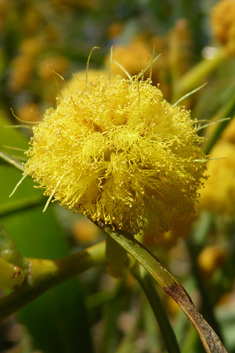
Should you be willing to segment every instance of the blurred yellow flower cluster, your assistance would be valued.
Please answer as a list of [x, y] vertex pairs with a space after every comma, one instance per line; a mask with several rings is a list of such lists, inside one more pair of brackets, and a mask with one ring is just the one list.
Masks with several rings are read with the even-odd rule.
[[201, 196], [200, 197], [199, 209], [205, 209], [214, 212], [218, 214], [234, 214], [235, 210], [235, 145], [224, 140], [222, 140], [216, 144], [211, 153], [210, 158], [211, 159], [208, 163], [208, 173], [210, 177], [206, 183], [205, 188], [200, 191]]
[[205, 276], [207, 280], [215, 271], [218, 268], [225, 262], [226, 256], [226, 250], [217, 244], [215, 245], [211, 245], [204, 248], [199, 255], [198, 260], [198, 264], [204, 276]]
[[[161, 36], [149, 36], [143, 33], [135, 36], [130, 43], [125, 45], [121, 44], [116, 44], [112, 54], [112, 58], [128, 71], [131, 76], [137, 75], [140, 71], [149, 66], [153, 53], [153, 47], [155, 50], [155, 55], [159, 55], [158, 59], [152, 64], [152, 84], [156, 86], [160, 85], [161, 90], [163, 93], [165, 98], [170, 99], [172, 93], [171, 90], [170, 76], [174, 80], [181, 76], [190, 68], [191, 60], [191, 52], [192, 40], [187, 21], [184, 18], [177, 21], [172, 29], [165, 37]], [[126, 76], [122, 69], [117, 65], [113, 63], [112, 66], [112, 72], [113, 76], [120, 75], [125, 78]], [[107, 69], [109, 66], [110, 56], [108, 54], [104, 62]], [[150, 69], [149, 67], [144, 73], [145, 78], [149, 77]]]
[[60, 201], [61, 204], [75, 211], [79, 211], [91, 219], [113, 225], [131, 234], [137, 234], [142, 230], [151, 234], [158, 234], [169, 229], [178, 217], [184, 218], [187, 214], [194, 212], [194, 203], [203, 173], [206, 167], [206, 158], [199, 146], [201, 139], [197, 136], [195, 128], [188, 111], [171, 105], [163, 99], [162, 91], [135, 76], [131, 80], [118, 77], [113, 85], [99, 78], [94, 82], [88, 83], [85, 91], [77, 91], [74, 95], [66, 97], [58, 106], [56, 110], [48, 110], [42, 122], [34, 128], [34, 136], [31, 141], [31, 147], [28, 152], [29, 159], [25, 166], [25, 174], [30, 175], [45, 189], [45, 195]]
[[33, 74], [37, 60], [37, 58], [42, 49], [42, 42], [37, 38], [31, 37], [33, 38], [28, 38], [23, 41], [19, 49], [19, 53], [12, 62], [11, 73], [9, 83], [11, 90], [18, 93], [23, 89], [29, 84]]
[[[234, 117], [222, 134], [220, 139], [213, 148], [210, 155], [210, 159], [208, 162], [208, 173], [210, 177], [205, 183], [204, 188], [200, 190], [200, 197], [198, 207], [198, 211], [207, 210], [217, 214], [226, 215], [233, 215], [235, 211], [235, 135], [235, 120]], [[207, 135], [212, 134], [215, 126], [214, 124], [207, 128]]]
[[211, 17], [212, 30], [215, 37], [221, 44], [225, 46], [229, 54], [235, 55], [235, 0], [221, 0], [216, 4], [212, 10]]

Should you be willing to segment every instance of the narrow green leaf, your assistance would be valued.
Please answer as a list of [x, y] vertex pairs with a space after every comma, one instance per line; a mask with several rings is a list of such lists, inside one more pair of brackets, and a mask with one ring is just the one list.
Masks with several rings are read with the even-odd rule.
[[164, 290], [167, 293], [173, 298], [185, 313], [196, 329], [207, 353], [217, 352], [218, 353], [227, 353], [217, 335], [197, 310], [187, 292], [174, 276], [165, 268], [161, 264], [144, 246], [132, 237], [130, 237], [116, 230], [114, 231], [111, 227], [103, 226], [102, 229], [108, 234], [142, 265], [158, 283]]
[[[231, 121], [235, 114], [235, 95], [233, 95], [232, 99], [228, 102], [226, 106], [222, 109], [216, 117], [216, 120], [222, 120], [217, 126], [216, 128], [208, 140], [204, 147], [204, 150], [205, 154], [209, 154], [212, 149], [217, 141], [220, 137], [222, 133]], [[232, 118], [229, 120], [223, 120], [224, 119], [228, 117]]]
[[18, 169], [23, 172], [24, 170], [24, 168], [21, 162], [9, 154], [5, 152], [1, 151], [0, 152], [0, 158], [1, 158], [8, 163]]
[[203, 212], [197, 223], [197, 227], [194, 228], [191, 235], [187, 241], [187, 246], [190, 257], [191, 269], [193, 276], [196, 281], [198, 289], [201, 295], [201, 299], [202, 301], [201, 306], [201, 310], [206, 319], [213, 328], [217, 333], [221, 340], [223, 341], [223, 338], [220, 326], [215, 316], [210, 296], [208, 292], [204, 283], [203, 277], [200, 270], [198, 266], [198, 256], [200, 252], [205, 245], [208, 235], [212, 225], [212, 220], [213, 218], [211, 214], [206, 212]]
[[132, 273], [136, 279], [137, 279], [145, 293], [148, 299], [157, 320], [167, 348], [168, 353], [180, 353], [180, 351], [177, 340], [169, 320], [163, 306], [160, 298], [148, 272], [142, 267], [138, 268], [136, 266], [132, 269]]

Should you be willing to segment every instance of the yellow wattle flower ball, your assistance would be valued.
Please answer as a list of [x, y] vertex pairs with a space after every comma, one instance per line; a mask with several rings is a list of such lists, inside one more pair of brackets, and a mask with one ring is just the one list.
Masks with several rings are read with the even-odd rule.
[[199, 146], [201, 139], [197, 136], [194, 124], [191, 120], [189, 111], [173, 106], [163, 99], [162, 92], [148, 81], [143, 81], [135, 77], [128, 79], [117, 77], [115, 83], [111, 84], [99, 78], [94, 82], [88, 83], [85, 92], [78, 91], [73, 95], [66, 97], [58, 106], [56, 110], [50, 109], [46, 113], [43, 121], [35, 127], [30, 149], [27, 153], [29, 159], [25, 166], [25, 174], [30, 175], [45, 191], [45, 195], [58, 201], [67, 208], [80, 212], [94, 221], [110, 224], [133, 235], [143, 231], [155, 235], [168, 230], [178, 217], [182, 217], [194, 212], [194, 204], [205, 167], [205, 156]]

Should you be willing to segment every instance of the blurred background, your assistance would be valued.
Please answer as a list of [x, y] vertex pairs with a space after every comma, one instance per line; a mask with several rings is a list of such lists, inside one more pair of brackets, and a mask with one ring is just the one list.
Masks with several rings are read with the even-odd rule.
[[[199, 133], [210, 139], [218, 124], [209, 124], [227, 117], [232, 118], [235, 112], [235, 0], [166, 0], [162, 1], [152, 0], [0, 0], [0, 150], [22, 161], [26, 160], [23, 152], [27, 149], [33, 125], [41, 120], [46, 110], [57, 106], [63, 97], [85, 87], [87, 59], [93, 47], [100, 47], [92, 52], [88, 74], [88, 81], [94, 81], [96, 76], [109, 77], [110, 50], [113, 46], [113, 58], [118, 62], [132, 75], [136, 75], [150, 64], [153, 55], [158, 58], [153, 65], [152, 79], [153, 85], [159, 86], [168, 102], [174, 103], [184, 95], [206, 82], [206, 86], [182, 101], [182, 105], [192, 111], [192, 119], [198, 119]], [[135, 280], [128, 274], [119, 280], [109, 277], [104, 266], [87, 271], [77, 279], [70, 280], [49, 291], [16, 314], [0, 323], [0, 352], [20, 353], [87, 352], [104, 353], [119, 352], [154, 353], [167, 352], [150, 306]], [[220, 336], [229, 352], [235, 352], [235, 289], [234, 284], [235, 260], [235, 126], [232, 119], [209, 154], [212, 160], [208, 164], [208, 172], [211, 176], [202, 190], [195, 217], [180, 222], [161, 239], [151, 240], [146, 236], [145, 245], [178, 277], [189, 292], [199, 310]], [[104, 239], [103, 234], [85, 218], [53, 204], [42, 214], [46, 199], [40, 190], [34, 188], [31, 180], [26, 179], [10, 200], [9, 195], [21, 177], [21, 173], [2, 160], [0, 167], [0, 220], [24, 256], [55, 259], [83, 249]], [[204, 351], [195, 330], [172, 300], [159, 290], [160, 295], [170, 319], [183, 353], [198, 353]], [[111, 69], [111, 81], [118, 74], [126, 78], [125, 72], [112, 62]]]
[[[0, 55], [1, 79], [1, 105], [9, 114], [9, 105], [24, 120], [38, 120], [37, 114], [42, 114], [47, 107], [55, 106], [55, 98], [63, 82], [53, 74], [53, 70], [68, 80], [73, 74], [80, 70], [85, 70], [87, 59], [92, 47], [97, 46], [101, 48], [93, 52], [90, 68], [107, 70], [108, 58], [111, 46], [118, 46], [114, 51], [116, 59], [132, 74], [138, 74], [144, 67], [151, 56], [155, 45], [155, 55], [161, 53], [161, 57], [157, 61], [153, 79], [156, 84], [160, 82], [162, 89], [169, 100], [171, 96], [171, 68], [177, 40], [180, 44], [181, 65], [180, 70], [181, 75], [191, 68], [201, 57], [203, 48], [208, 45], [212, 45], [211, 30], [209, 18], [211, 8], [216, 1], [143, 1], [111, 1], [91, 0], [87, 1], [69, 0], [62, 0], [22, 1], [7, 1], [1, 0], [0, 9], [1, 51]], [[121, 69], [113, 67], [119, 74]]]

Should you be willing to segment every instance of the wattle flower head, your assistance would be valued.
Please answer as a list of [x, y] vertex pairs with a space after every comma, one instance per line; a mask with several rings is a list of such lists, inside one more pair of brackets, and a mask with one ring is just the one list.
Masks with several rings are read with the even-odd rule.
[[189, 111], [173, 106], [163, 99], [162, 91], [151, 84], [149, 80], [143, 81], [136, 77], [125, 79], [118, 77], [113, 84], [98, 78], [95, 82], [88, 83], [85, 91], [78, 91], [73, 95], [68, 95], [58, 106], [56, 110], [51, 109], [47, 111], [42, 122], [35, 126], [30, 148], [27, 153], [29, 159], [25, 166], [25, 174], [31, 175], [36, 182], [45, 190], [44, 194], [60, 202], [60, 204], [76, 212], [80, 212], [94, 221], [110, 224], [133, 235], [141, 231], [156, 234], [166, 231], [174, 224], [178, 217], [182, 218], [193, 212], [198, 189], [201, 185], [201, 179], [206, 167], [206, 158], [199, 146], [201, 139], [197, 136], [195, 124], [191, 120]]

